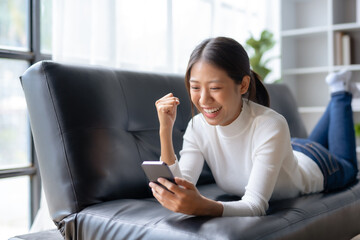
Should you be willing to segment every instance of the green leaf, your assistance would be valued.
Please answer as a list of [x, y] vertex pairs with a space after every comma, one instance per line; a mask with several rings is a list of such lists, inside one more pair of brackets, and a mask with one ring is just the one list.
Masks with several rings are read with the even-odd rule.
[[255, 39], [251, 33], [250, 36], [246, 41], [246, 45], [245, 48], [247, 49], [249, 56], [250, 60], [250, 64], [253, 70], [259, 74], [262, 78], [263, 81], [266, 77], [271, 71], [271, 70], [266, 67], [266, 64], [272, 60], [278, 57], [271, 57], [262, 61], [263, 55], [268, 51], [274, 47], [275, 43], [273, 34], [270, 31], [264, 30], [261, 34], [259, 39]]

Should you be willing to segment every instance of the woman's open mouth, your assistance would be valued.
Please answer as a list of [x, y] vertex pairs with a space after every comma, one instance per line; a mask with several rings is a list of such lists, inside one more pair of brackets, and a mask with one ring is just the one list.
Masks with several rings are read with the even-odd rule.
[[213, 118], [217, 116], [219, 112], [222, 108], [223, 107], [220, 107], [216, 108], [203, 108], [204, 114], [205, 116], [209, 118]]

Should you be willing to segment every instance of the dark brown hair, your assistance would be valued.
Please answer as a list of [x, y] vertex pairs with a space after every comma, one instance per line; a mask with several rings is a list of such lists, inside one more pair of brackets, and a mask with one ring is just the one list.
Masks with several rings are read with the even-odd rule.
[[261, 81], [259, 75], [250, 69], [249, 57], [242, 45], [233, 39], [224, 37], [213, 38], [207, 39], [200, 43], [192, 52], [187, 68], [185, 78], [185, 84], [190, 97], [190, 81], [191, 70], [194, 64], [202, 60], [214, 65], [224, 70], [228, 75], [237, 84], [241, 84], [243, 77], [247, 75], [250, 76], [250, 82], [248, 90], [244, 95], [247, 99], [268, 107], [269, 107], [270, 103], [269, 95], [265, 87]]

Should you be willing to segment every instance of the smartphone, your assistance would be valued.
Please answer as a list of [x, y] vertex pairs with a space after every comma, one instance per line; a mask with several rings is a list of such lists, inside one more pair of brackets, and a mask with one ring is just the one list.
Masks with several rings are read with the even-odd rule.
[[166, 163], [159, 161], [144, 161], [141, 165], [146, 175], [150, 182], [153, 182], [165, 188], [166, 190], [166, 187], [165, 187], [156, 180], [159, 178], [164, 178], [173, 183], [176, 184], [174, 178], [174, 177], [171, 171]]

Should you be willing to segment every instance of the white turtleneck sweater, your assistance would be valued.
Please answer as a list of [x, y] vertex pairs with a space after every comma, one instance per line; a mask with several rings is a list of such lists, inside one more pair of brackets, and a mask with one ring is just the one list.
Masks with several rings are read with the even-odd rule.
[[241, 200], [229, 202], [221, 202], [224, 207], [223, 216], [256, 216], [265, 215], [270, 198], [275, 199], [291, 198], [303, 194], [323, 191], [323, 175], [315, 162], [304, 154], [292, 150], [289, 130], [285, 118], [271, 109], [244, 99], [242, 111], [237, 119], [227, 126], [213, 126], [208, 124], [202, 114], [196, 115], [189, 123], [184, 137], [183, 148], [180, 153], [181, 159], [169, 167], [175, 176], [183, 178], [195, 184], [199, 178], [205, 159], [208, 164], [219, 187], [229, 194], [243, 196]]

